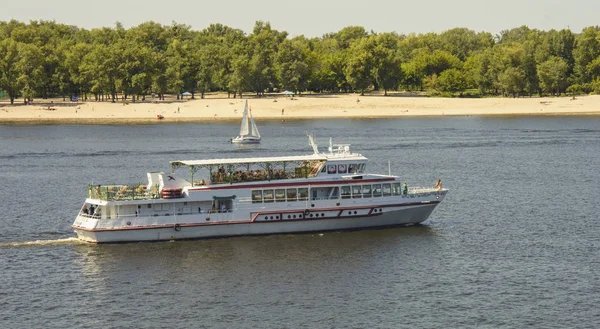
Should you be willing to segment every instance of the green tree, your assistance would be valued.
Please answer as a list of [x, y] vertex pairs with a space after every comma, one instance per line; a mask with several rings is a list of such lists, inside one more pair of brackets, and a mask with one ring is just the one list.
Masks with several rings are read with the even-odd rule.
[[451, 68], [442, 72], [436, 80], [435, 84], [438, 89], [445, 92], [462, 92], [466, 89], [467, 81], [462, 72], [455, 68]]
[[0, 41], [0, 89], [6, 90], [9, 96], [11, 104], [14, 104], [14, 100], [19, 94], [21, 87], [19, 80], [18, 82], [19, 72], [17, 64], [19, 60], [19, 47], [17, 42], [10, 38]]
[[584, 83], [592, 81], [592, 76], [588, 71], [588, 65], [600, 55], [600, 27], [589, 27], [584, 29], [582, 33], [576, 38], [576, 48], [574, 49], [575, 71], [579, 82]]
[[526, 85], [525, 76], [522, 69], [517, 67], [509, 67], [499, 75], [499, 82], [501, 87], [505, 93], [510, 94], [514, 97], [518, 96], [524, 89]]
[[370, 37], [375, 44], [372, 51], [373, 55], [373, 63], [372, 74], [378, 87], [384, 89], [384, 95], [387, 95], [387, 91], [393, 89], [397, 89], [402, 78], [401, 61], [397, 51], [398, 37], [394, 34], [378, 34], [380, 35]]
[[280, 44], [275, 60], [277, 71], [277, 76], [279, 83], [282, 88], [299, 92], [305, 90], [308, 84], [308, 80], [310, 73], [308, 64], [306, 63], [308, 51], [306, 41], [302, 38], [297, 38], [290, 40], [286, 39]]
[[270, 23], [265, 23], [261, 21], [256, 21], [253, 33], [250, 37], [250, 41], [251, 57], [250, 61], [251, 71], [251, 78], [250, 82], [251, 88], [255, 91], [257, 95], [264, 95], [265, 90], [272, 88], [276, 83], [276, 78], [274, 61], [279, 45], [287, 36], [287, 32], [279, 32], [271, 28]]
[[238, 93], [241, 99], [243, 95], [243, 91], [247, 89], [250, 83], [251, 76], [250, 75], [250, 61], [247, 55], [238, 55], [232, 62], [232, 72], [231, 77], [229, 81], [229, 89], [234, 92], [234, 99]]
[[455, 28], [446, 31], [440, 34], [439, 37], [442, 49], [448, 52], [462, 61], [464, 61], [470, 56], [475, 53], [491, 47], [494, 45], [494, 40], [491, 34], [483, 32], [481, 33], [476, 33], [475, 31], [464, 28]]
[[373, 66], [372, 45], [367, 39], [360, 39], [352, 44], [349, 50], [350, 54], [345, 69], [346, 79], [354, 90], [360, 90], [362, 96], [365, 90], [373, 81], [371, 71]]
[[568, 65], [564, 60], [558, 57], [551, 57], [549, 60], [543, 63], [539, 64], [537, 69], [539, 78], [543, 89], [548, 92], [551, 93], [557, 92], [555, 93], [560, 96], [561, 91], [565, 90], [566, 88]]
[[27, 99], [31, 99], [36, 96], [36, 91], [38, 91], [42, 85], [44, 77], [44, 72], [43, 65], [44, 59], [41, 51], [36, 45], [20, 43], [17, 47], [19, 54], [19, 60], [16, 64], [18, 75], [17, 80], [21, 88], [20, 92], [23, 98]]

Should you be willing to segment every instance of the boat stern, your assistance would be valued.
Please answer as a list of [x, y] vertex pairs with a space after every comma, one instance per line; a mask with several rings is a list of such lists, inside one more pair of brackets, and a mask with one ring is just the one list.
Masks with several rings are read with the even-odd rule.
[[87, 199], [83, 206], [80, 210], [76, 217], [74, 223], [73, 221], [72, 227], [77, 235], [77, 238], [83, 241], [90, 242], [97, 242], [94, 231], [101, 217], [101, 203], [91, 199]]
[[77, 235], [77, 238], [83, 241], [95, 243], [98, 241], [95, 236], [95, 232], [92, 231], [96, 225], [98, 220], [94, 218], [87, 216], [82, 215], [78, 215], [72, 225], [72, 227]]

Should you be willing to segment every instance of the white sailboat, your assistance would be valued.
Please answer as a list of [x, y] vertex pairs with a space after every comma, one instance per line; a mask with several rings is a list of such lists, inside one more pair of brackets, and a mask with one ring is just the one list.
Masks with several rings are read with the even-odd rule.
[[255, 122], [252, 116], [252, 114], [248, 109], [248, 103], [246, 99], [246, 101], [243, 116], [240, 128], [240, 134], [236, 137], [231, 139], [231, 143], [242, 144], [257, 144], [261, 142], [261, 137]]

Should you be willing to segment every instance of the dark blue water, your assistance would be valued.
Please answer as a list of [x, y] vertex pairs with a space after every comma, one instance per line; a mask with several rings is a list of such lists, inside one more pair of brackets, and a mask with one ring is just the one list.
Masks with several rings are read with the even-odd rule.
[[[240, 148], [226, 142], [239, 129], [237, 123], [121, 126], [0, 126], [0, 328], [106, 328], [111, 327], [180, 328], [437, 328], [441, 327], [538, 328], [599, 328], [600, 314], [597, 304], [600, 299], [600, 233], [598, 197], [600, 158], [600, 117], [552, 117], [496, 118], [463, 117], [449, 118], [259, 122], [264, 141], [260, 146]], [[337, 143], [351, 143], [354, 150], [372, 159], [369, 172], [388, 173], [388, 159], [393, 171], [410, 185], [433, 185], [439, 177], [451, 191], [422, 227], [335, 233], [234, 238], [180, 242], [91, 245], [76, 242], [70, 226], [85, 197], [88, 183], [135, 183], [146, 180], [146, 171], [170, 170], [168, 160], [310, 154], [305, 131], [313, 132], [324, 149], [331, 135]]]

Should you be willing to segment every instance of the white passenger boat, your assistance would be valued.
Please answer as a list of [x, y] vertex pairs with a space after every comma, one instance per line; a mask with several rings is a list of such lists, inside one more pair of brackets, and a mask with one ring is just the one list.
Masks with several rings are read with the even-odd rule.
[[255, 122], [252, 115], [251, 111], [248, 110], [248, 101], [246, 100], [245, 106], [241, 123], [239, 135], [231, 139], [231, 143], [238, 144], [257, 144], [261, 142], [261, 137]]
[[[318, 232], [417, 224], [426, 220], [447, 192], [438, 181], [435, 188], [407, 188], [397, 176], [366, 173], [367, 157], [351, 152], [349, 144], [330, 145], [327, 153], [320, 153], [313, 137], [309, 136], [314, 154], [302, 156], [171, 161], [172, 173], [149, 172], [147, 185], [88, 186], [88, 196], [72, 226], [79, 239], [96, 243], [193, 239], [201, 238], [303, 232]], [[191, 178], [185, 179], [175, 173], [185, 166]], [[206, 177], [197, 179], [203, 171]]]

